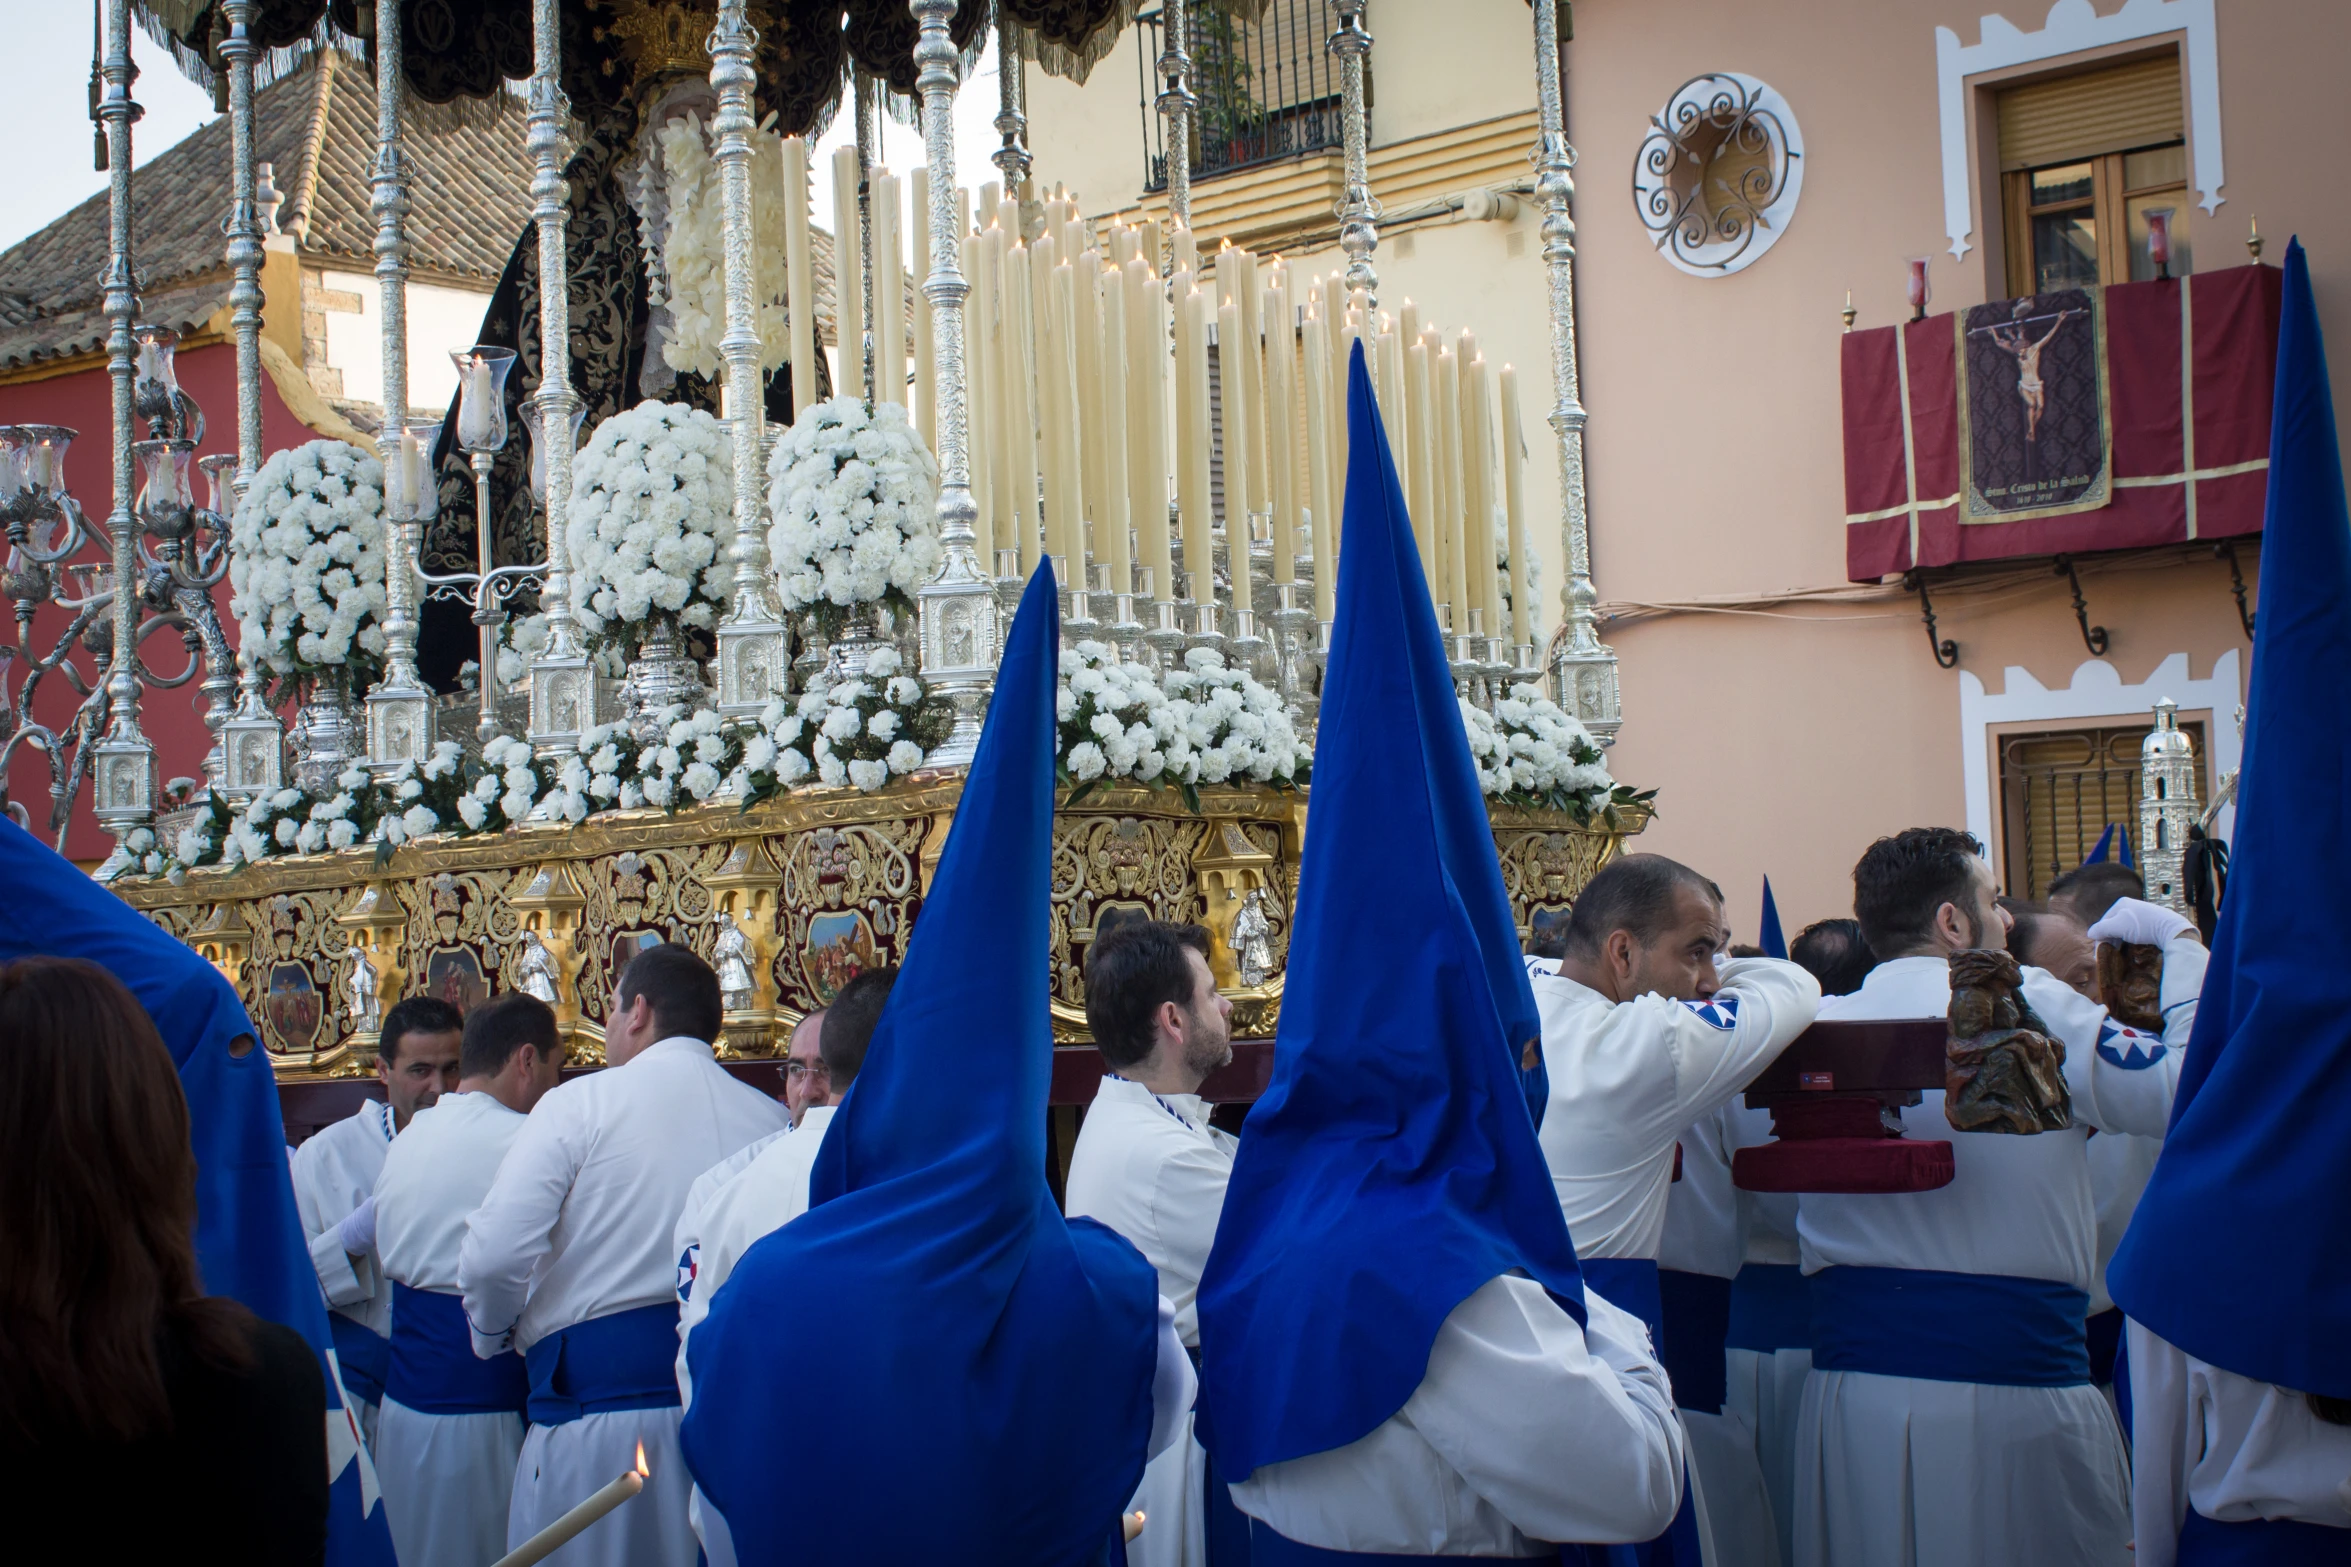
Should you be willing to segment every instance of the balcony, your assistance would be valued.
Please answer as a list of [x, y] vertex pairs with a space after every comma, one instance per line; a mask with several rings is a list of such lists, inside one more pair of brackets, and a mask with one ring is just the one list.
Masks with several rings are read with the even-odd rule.
[[[1191, 16], [1189, 82], [1197, 100], [1188, 163], [1196, 180], [1341, 148], [1344, 138], [1338, 63], [1327, 51], [1326, 7], [1318, 0], [1268, 0], [1253, 18], [1221, 0], [1198, 0]], [[1165, 123], [1155, 105], [1162, 84], [1155, 67], [1165, 44], [1161, 13], [1153, 10], [1136, 18], [1144, 33], [1139, 59], [1140, 108], [1146, 164], [1145, 193], [1163, 193], [1166, 187]], [[1367, 73], [1366, 106], [1369, 113], [1370, 83]]]

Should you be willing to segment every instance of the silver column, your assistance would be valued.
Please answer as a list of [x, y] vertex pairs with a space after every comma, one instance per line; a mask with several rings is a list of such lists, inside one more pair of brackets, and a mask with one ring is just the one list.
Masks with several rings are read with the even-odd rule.
[[1377, 303], [1377, 275], [1371, 259], [1377, 243], [1376, 220], [1381, 211], [1368, 188], [1368, 129], [1364, 82], [1365, 63], [1374, 41], [1364, 26], [1365, 0], [1330, 0], [1337, 20], [1327, 48], [1340, 59], [1346, 185], [1336, 211], [1341, 223], [1340, 245], [1349, 260], [1343, 276], [1352, 301], [1363, 311], [1367, 331], [1372, 330]]
[[[259, 347], [264, 297], [258, 276], [265, 251], [257, 211], [253, 100], [253, 61], [258, 48], [250, 30], [259, 0], [227, 0], [222, 10], [228, 27], [220, 49], [226, 65], [232, 156], [232, 184], [226, 255], [233, 279], [229, 298], [236, 364], [237, 461], [232, 493], [241, 501], [263, 458]], [[223, 728], [235, 709], [236, 675], [227, 661], [208, 661], [202, 687], [206, 697], [205, 721], [215, 740], [201, 767], [208, 791], [219, 792], [226, 782], [226, 751], [222, 740]]]
[[1612, 744], [1622, 722], [1616, 655], [1596, 637], [1596, 593], [1591, 572], [1583, 456], [1585, 411], [1580, 401], [1574, 313], [1574, 224], [1570, 214], [1574, 153], [1567, 140], [1557, 37], [1557, 0], [1534, 0], [1534, 37], [1538, 79], [1540, 125], [1535, 192], [1545, 211], [1540, 230], [1548, 274], [1555, 403], [1548, 420], [1555, 432], [1568, 578], [1563, 594], [1565, 640], [1551, 660], [1555, 699], [1604, 745]]
[[[1187, 0], [1165, 0], [1163, 7], [1163, 51], [1157, 63], [1164, 84], [1154, 103], [1164, 118], [1166, 182], [1171, 217], [1189, 228], [1191, 224], [1189, 146], [1193, 111], [1197, 101], [1188, 84], [1190, 62], [1188, 53]], [[1156, 257], [1153, 265], [1163, 265]]]
[[922, 291], [932, 307], [941, 485], [937, 509], [944, 555], [939, 575], [918, 594], [924, 680], [952, 703], [953, 731], [926, 759], [934, 766], [967, 765], [975, 754], [1000, 652], [1000, 620], [993, 584], [977, 557], [973, 527], [978, 510], [970, 489], [963, 305], [969, 288], [961, 272], [955, 201], [953, 103], [959, 80], [959, 56], [948, 31], [958, 0], [909, 0], [921, 33], [915, 50], [928, 171], [930, 269]]
[[429, 756], [434, 738], [434, 696], [422, 683], [416, 666], [418, 587], [412, 563], [420, 543], [419, 496], [407, 494], [393, 477], [409, 422], [405, 287], [408, 273], [403, 222], [409, 206], [401, 157], [402, 30], [400, 0], [376, 0], [377, 154], [371, 178], [380, 317], [383, 420], [377, 447], [387, 470], [385, 495], [396, 502], [387, 515], [385, 606], [386, 673], [366, 700], [367, 756], [370, 767], [383, 776], [407, 762], [421, 763]]
[[997, 24], [997, 44], [1000, 92], [1000, 112], [991, 124], [1002, 138], [1002, 145], [990, 158], [1003, 174], [1006, 195], [1019, 201], [1021, 187], [1029, 178], [1032, 159], [1026, 144], [1025, 91], [1025, 66], [1012, 23], [1000, 19]]
[[785, 688], [786, 632], [770, 581], [761, 526], [764, 473], [762, 463], [764, 418], [755, 292], [750, 173], [756, 31], [747, 24], [744, 0], [724, 0], [708, 42], [712, 85], [718, 95], [716, 160], [722, 176], [726, 330], [720, 341], [731, 413], [734, 536], [730, 544], [734, 598], [716, 634], [718, 662], [718, 711], [731, 719], [754, 719]]
[[137, 72], [130, 58], [130, 0], [108, 0], [103, 74], [105, 89], [99, 109], [107, 144], [109, 179], [109, 255], [104, 277], [104, 308], [109, 319], [108, 362], [111, 387], [112, 504], [108, 522], [114, 578], [111, 650], [106, 681], [109, 710], [109, 732], [94, 748], [94, 816], [118, 842], [99, 874], [108, 880], [131, 868], [132, 857], [123, 840], [152, 823], [156, 785], [154, 747], [140, 729], [137, 639], [140, 618], [138, 524], [134, 515], [134, 320], [139, 309], [132, 260], [132, 125], [142, 112], [129, 93]]
[[[569, 607], [570, 559], [566, 528], [572, 483], [569, 434], [579, 401], [569, 384], [569, 315], [567, 241], [569, 186], [564, 172], [571, 153], [566, 127], [570, 106], [562, 89], [559, 0], [533, 0], [534, 68], [529, 87], [526, 146], [533, 158], [532, 192], [539, 244], [541, 383], [535, 395], [542, 430], [556, 443], [545, 466], [544, 512], [548, 567], [540, 602], [549, 624], [548, 646], [531, 664], [529, 740], [540, 757], [556, 757], [574, 750], [580, 733], [599, 722], [598, 688]], [[480, 568], [488, 572], [493, 564], [485, 557]]]

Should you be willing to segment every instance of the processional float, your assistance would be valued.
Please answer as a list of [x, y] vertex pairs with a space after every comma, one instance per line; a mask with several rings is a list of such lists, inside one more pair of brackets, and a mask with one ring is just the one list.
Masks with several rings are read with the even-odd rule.
[[[21, 643], [40, 603], [72, 611], [66, 644], [19, 675], [7, 745], [50, 761], [55, 831], [85, 774], [116, 849], [100, 875], [237, 983], [283, 1076], [367, 1072], [383, 1010], [402, 996], [528, 989], [555, 1004], [577, 1060], [597, 1061], [612, 974], [644, 942], [674, 938], [711, 955], [727, 992], [726, 1053], [759, 1056], [851, 974], [904, 949], [986, 711], [1004, 620], [1041, 555], [1064, 582], [1066, 803], [1056, 822], [1053, 1005], [1058, 1033], [1083, 1038], [1082, 955], [1105, 914], [1120, 909], [1209, 924], [1238, 1034], [1270, 1035], [1277, 1012], [1338, 550], [1346, 356], [1359, 341], [1373, 363], [1522, 926], [1539, 930], [1646, 816], [1601, 763], [1620, 720], [1613, 654], [1595, 636], [1573, 323], [1573, 231], [1554, 0], [1536, 0], [1539, 175], [1567, 580], [1558, 634], [1538, 630], [1514, 376], [1491, 376], [1474, 340], [1380, 310], [1365, 116], [1366, 0], [1331, 0], [1345, 139], [1340, 272], [1317, 278], [1192, 232], [1187, 0], [1168, 0], [1157, 106], [1168, 126], [1167, 223], [1087, 221], [1066, 191], [1040, 187], [1026, 143], [1024, 59], [1083, 77], [1133, 6], [874, 0], [778, 49], [786, 20], [768, 0], [528, 0], [530, 57], [511, 59], [522, 0], [423, 33], [397, 0], [347, 14], [318, 0], [221, 0], [142, 13], [192, 72], [224, 79], [233, 153], [227, 247], [238, 380], [237, 455], [202, 459], [210, 500], [196, 506], [187, 475], [202, 416], [171, 380], [169, 335], [141, 327], [131, 246], [132, 0], [108, 0], [101, 107], [111, 178], [112, 509], [101, 527], [62, 490], [63, 431], [0, 430], [0, 480]], [[234, 656], [209, 597], [231, 554], [292, 514], [258, 514], [262, 452], [253, 104], [258, 59], [287, 40], [372, 55], [379, 95], [373, 190], [385, 408], [379, 450], [318, 456], [325, 513], [380, 494], [381, 606], [337, 669], [246, 629]], [[418, 422], [409, 399], [405, 137], [423, 113], [492, 112], [523, 72], [533, 225], [501, 285], [516, 340], [456, 348], [461, 390], [442, 422]], [[636, 516], [609, 475], [622, 463], [659, 466], [679, 495], [725, 496], [660, 541], [690, 551], [688, 606], [630, 610]], [[159, 819], [155, 752], [138, 725], [141, 687], [183, 684], [201, 670], [216, 744], [195, 797]], [[635, 248], [658, 325], [639, 361], [603, 352], [605, 253], [582, 253], [573, 213], [625, 181], [634, 219], [585, 242]], [[1000, 181], [958, 186], [950, 111], [963, 74], [992, 37], [1001, 53]], [[927, 162], [911, 174], [921, 301], [910, 312], [899, 244], [904, 186], [873, 158], [875, 118], [894, 94], [920, 118]], [[419, 626], [451, 600], [479, 635], [472, 697], [439, 694], [419, 668]], [[808, 212], [809, 138], [846, 98], [859, 134], [837, 163], [833, 234]], [[65, 731], [31, 723], [32, 684], [63, 677], [78, 638], [106, 670]], [[840, 542], [914, 493], [923, 516], [879, 558]], [[189, 668], [159, 678], [137, 650], [159, 630], [181, 631]], [[829, 334], [849, 400], [823, 401]], [[292, 751], [277, 708], [302, 693]], [[111, 564], [72, 559], [95, 539]]]

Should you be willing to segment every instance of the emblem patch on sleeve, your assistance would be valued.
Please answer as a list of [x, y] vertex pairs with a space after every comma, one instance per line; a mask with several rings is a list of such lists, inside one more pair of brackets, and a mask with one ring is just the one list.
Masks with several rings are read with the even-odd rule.
[[2096, 1048], [2098, 1055], [2111, 1065], [2124, 1070], [2142, 1070], [2161, 1062], [2168, 1048], [2161, 1038], [2106, 1019], [2102, 1022]]
[[681, 1304], [687, 1301], [698, 1272], [700, 1247], [698, 1243], [684, 1250], [679, 1260], [677, 1272], [677, 1294]]
[[1735, 1029], [1737, 1021], [1738, 997], [1719, 995], [1711, 999], [1686, 1001], [1680, 1003], [1702, 1021], [1718, 1030], [1729, 1031]]

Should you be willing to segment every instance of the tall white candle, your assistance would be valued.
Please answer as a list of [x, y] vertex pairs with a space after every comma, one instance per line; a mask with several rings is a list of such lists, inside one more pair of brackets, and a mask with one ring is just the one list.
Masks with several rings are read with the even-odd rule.
[[[1375, 343], [1366, 347], [1374, 357], [1369, 367], [1374, 371], [1384, 431], [1399, 470], [1399, 482], [1408, 496], [1419, 494], [1413, 487], [1420, 462], [1415, 429], [1425, 416], [1413, 395], [1408, 375], [1405, 344], [1392, 329], [1379, 334]], [[1416, 530], [1425, 520], [1415, 515]]]
[[783, 209], [785, 224], [787, 284], [787, 307], [794, 416], [815, 403], [818, 378], [815, 369], [818, 353], [816, 275], [812, 260], [809, 183], [808, 142], [799, 136], [783, 139]]
[[[1113, 566], [1108, 534], [1106, 431], [1110, 428], [1102, 385], [1102, 253], [1087, 247], [1072, 262], [1071, 294], [1074, 314], [1072, 343], [1077, 375], [1076, 420], [1080, 462], [1081, 518], [1089, 533], [1091, 557], [1096, 565]], [[1115, 581], [1109, 591], [1119, 591]]]
[[1207, 355], [1211, 293], [1195, 286], [1183, 293], [1186, 372], [1183, 467], [1185, 486], [1181, 518], [1186, 557], [1187, 598], [1199, 603], [1214, 603], [1211, 451], [1212, 433]]
[[1525, 456], [1515, 370], [1506, 363], [1499, 373], [1501, 456], [1509, 542], [1514, 642], [1538, 643], [1539, 616], [1529, 582], [1529, 544], [1524, 502], [1524, 468]]
[[900, 247], [902, 225], [901, 184], [896, 176], [877, 172], [872, 180], [873, 246], [874, 250], [876, 346], [876, 401], [908, 405], [910, 395], [905, 378], [905, 328], [904, 263]]
[[1097, 369], [1100, 405], [1092, 426], [1100, 432], [1095, 444], [1103, 460], [1099, 509], [1094, 516], [1095, 544], [1108, 569], [1110, 592], [1133, 591], [1132, 516], [1130, 385], [1126, 320], [1126, 287], [1123, 271], [1115, 266], [1096, 269], [1094, 287], [1099, 290]]
[[639, 1468], [627, 1472], [593, 1494], [501, 1558], [491, 1567], [532, 1567], [641, 1492], [645, 1476], [641, 1443], [638, 1458]]
[[1053, 268], [1048, 296], [1051, 312], [1053, 349], [1048, 375], [1059, 384], [1054, 406], [1058, 426], [1054, 448], [1058, 470], [1056, 487], [1058, 494], [1056, 526], [1059, 552], [1067, 559], [1069, 586], [1088, 586], [1081, 428], [1077, 406], [1080, 392], [1075, 296], [1075, 268], [1065, 260]]
[[1460, 479], [1460, 398], [1458, 357], [1453, 349], [1439, 345], [1435, 355], [1432, 418], [1436, 440], [1436, 516], [1438, 523], [1439, 572], [1445, 588], [1441, 601], [1453, 605], [1452, 629], [1457, 635], [1469, 631], [1468, 580], [1463, 536]]
[[1029, 247], [1016, 243], [1007, 248], [1004, 271], [1005, 355], [1005, 413], [1010, 429], [1010, 476], [1021, 573], [1025, 577], [1033, 571], [1041, 550], [1039, 446], [1036, 404], [1032, 398], [1038, 384], [1038, 364], [1033, 326], [1029, 318], [1033, 296], [1030, 281], [1032, 262]]
[[1272, 514], [1273, 579], [1278, 585], [1295, 583], [1299, 537], [1296, 448], [1298, 409], [1295, 336], [1286, 284], [1277, 271], [1274, 286], [1265, 291], [1263, 311], [1267, 397], [1264, 423], [1268, 448], [1268, 484]]
[[1238, 303], [1229, 299], [1218, 308], [1218, 323], [1224, 516], [1228, 549], [1228, 575], [1233, 588], [1235, 609], [1252, 607], [1253, 570], [1250, 549], [1250, 523], [1246, 497], [1249, 491], [1249, 448], [1246, 380], [1239, 367], [1247, 355]]
[[1309, 313], [1304, 328], [1304, 406], [1308, 460], [1308, 500], [1314, 583], [1314, 612], [1318, 621], [1334, 619], [1336, 562], [1334, 547], [1337, 521], [1332, 471], [1329, 465], [1328, 401], [1329, 389], [1328, 326], [1318, 313]]
[[1175, 594], [1167, 503], [1169, 490], [1168, 387], [1171, 372], [1166, 301], [1155, 266], [1138, 255], [1125, 268], [1129, 370], [1134, 379], [1129, 408], [1131, 429], [1129, 475], [1131, 520], [1141, 543], [1141, 562], [1151, 573], [1150, 593], [1156, 598], [1172, 599]]
[[[911, 227], [914, 294], [911, 337], [914, 362], [914, 412], [918, 429], [935, 454], [938, 444], [936, 408], [935, 352], [931, 304], [923, 290], [930, 274], [930, 232], [927, 166], [918, 166], [911, 172]], [[963, 274], [967, 280], [972, 276], [967, 263]]]
[[1407, 494], [1415, 538], [1432, 600], [1442, 602], [1442, 584], [1438, 567], [1437, 536], [1433, 479], [1435, 464], [1429, 410], [1434, 400], [1427, 342], [1417, 340], [1403, 349], [1405, 367], [1402, 373], [1410, 413], [1406, 423], [1412, 453]]
[[[1245, 249], [1234, 250], [1237, 265], [1232, 298], [1240, 317], [1240, 339], [1237, 358], [1238, 379], [1243, 395], [1242, 426], [1247, 448], [1248, 509], [1264, 513], [1270, 505], [1270, 463], [1262, 347], [1262, 304], [1257, 256]], [[1236, 359], [1228, 355], [1227, 365], [1236, 364]]]
[[853, 145], [836, 148], [833, 158], [835, 224], [834, 253], [837, 389], [845, 395], [868, 396], [864, 378], [861, 225], [856, 196], [861, 174], [857, 150]]
[[1487, 411], [1491, 378], [1482, 354], [1470, 360], [1463, 377], [1463, 428], [1465, 487], [1468, 509], [1466, 539], [1474, 587], [1473, 601], [1485, 611], [1485, 635], [1507, 638], [1508, 629], [1503, 620], [1492, 502], [1490, 417]]

